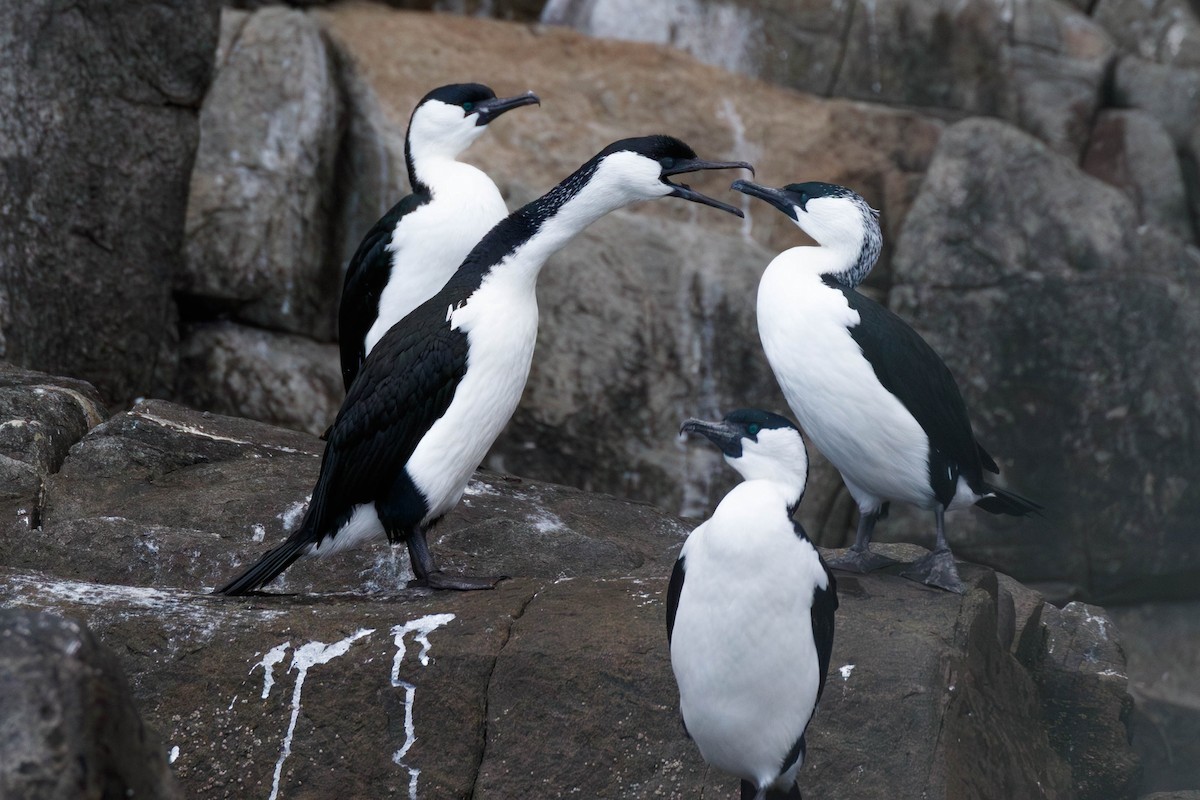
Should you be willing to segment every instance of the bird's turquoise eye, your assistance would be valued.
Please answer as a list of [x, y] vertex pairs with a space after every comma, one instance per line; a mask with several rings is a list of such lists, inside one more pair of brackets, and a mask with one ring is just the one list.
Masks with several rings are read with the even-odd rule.
[[747, 429], [749, 434], [754, 437], [760, 430], [760, 426], [757, 424], [750, 424]]
[[660, 164], [663, 169], [672, 169], [675, 165], [675, 159], [671, 157], [665, 157], [660, 160]]
[[474, 110], [475, 105], [473, 101], [467, 101], [462, 104], [462, 106], [465, 112], [470, 112]]

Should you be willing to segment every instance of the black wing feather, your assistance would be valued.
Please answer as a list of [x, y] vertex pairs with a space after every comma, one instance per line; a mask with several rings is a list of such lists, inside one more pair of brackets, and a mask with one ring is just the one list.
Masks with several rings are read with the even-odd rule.
[[947, 506], [955, 494], [959, 474], [963, 476], [974, 491], [983, 493], [981, 448], [974, 437], [964, 400], [952, 373], [933, 349], [903, 320], [883, 306], [832, 279], [826, 279], [826, 284], [842, 292], [851, 308], [859, 314], [861, 323], [849, 329], [850, 334], [872, 365], [881, 384], [901, 402], [925, 432], [930, 441], [929, 470], [931, 486], [938, 501]]
[[669, 646], [672, 638], [674, 625], [685, 577], [685, 558], [681, 555], [675, 563], [668, 587], [666, 607], [666, 620]]
[[380, 297], [391, 273], [392, 253], [387, 249], [396, 226], [404, 216], [431, 200], [429, 193], [415, 193], [402, 199], [374, 224], [360, 243], [347, 268], [339, 310], [339, 343], [342, 373], [345, 387], [348, 391], [365, 359], [365, 337], [378, 317]]
[[466, 369], [468, 341], [465, 332], [451, 329], [439, 296], [420, 306], [385, 334], [367, 358], [349, 392], [330, 431], [320, 474], [309, 509], [314, 536], [321, 536], [346, 518], [355, 505], [375, 501], [392, 486], [422, 437], [449, 406]]
[[838, 602], [835, 577], [822, 559], [821, 563], [828, 580], [827, 587], [823, 589], [818, 587], [814, 591], [813, 605], [810, 613], [814, 639], [817, 651], [820, 675], [817, 698], [818, 702], [824, 691], [830, 663], [834, 637], [834, 620]]

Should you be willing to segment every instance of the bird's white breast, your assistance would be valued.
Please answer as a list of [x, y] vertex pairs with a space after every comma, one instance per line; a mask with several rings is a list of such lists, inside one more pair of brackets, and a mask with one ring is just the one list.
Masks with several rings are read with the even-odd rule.
[[674, 625], [671, 653], [685, 724], [705, 759], [720, 769], [755, 782], [776, 779], [784, 757], [807, 725], [817, 698], [819, 667], [810, 618], [814, 587], [826, 585], [827, 578], [813, 545], [795, 535], [782, 491], [764, 481], [748, 481], [734, 488], [722, 501], [711, 519], [693, 532], [684, 546], [685, 576]]
[[473, 166], [455, 161], [447, 161], [431, 171], [432, 200], [403, 217], [394, 229], [388, 248], [392, 263], [390, 276], [380, 298], [379, 315], [368, 332], [364, 351], [369, 352], [393, 325], [442, 288], [480, 239], [508, 213], [500, 192], [488, 176]]
[[537, 335], [538, 311], [533, 285], [516, 285], [498, 268], [488, 275], [465, 306], [447, 310], [452, 326], [467, 333], [470, 348], [466, 372], [448, 408], [423, 437], [405, 467], [430, 506], [425, 522], [445, 514], [458, 503], [471, 475], [516, 410], [528, 376]]
[[757, 305], [759, 333], [766, 355], [781, 388], [802, 429], [842, 475], [861, 510], [872, 510], [886, 500], [900, 500], [930, 508], [934, 502], [928, 475], [928, 437], [902, 403], [882, 386], [849, 330], [860, 322], [858, 313], [851, 308], [841, 292], [822, 283], [820, 276], [805, 267], [803, 260], [819, 248], [795, 248], [781, 254], [769, 265], [760, 283]]

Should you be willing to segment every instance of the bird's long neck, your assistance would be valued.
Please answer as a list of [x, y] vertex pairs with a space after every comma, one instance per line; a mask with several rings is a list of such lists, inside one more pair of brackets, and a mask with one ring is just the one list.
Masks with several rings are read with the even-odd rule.
[[454, 278], [464, 280], [474, 273], [477, 281], [490, 274], [503, 273], [508, 280], [532, 290], [542, 267], [548, 259], [592, 223], [609, 212], [642, 198], [622, 189], [619, 183], [604, 175], [594, 162], [589, 162], [546, 194], [519, 209], [492, 229], [472, 252]]
[[804, 269], [824, 278], [830, 278], [841, 284], [852, 288], [858, 286], [867, 276], [879, 257], [882, 245], [882, 237], [878, 222], [870, 210], [864, 210], [858, 219], [850, 215], [834, 224], [823, 221], [820, 230], [806, 230], [819, 244], [815, 247], [795, 248], [801, 252]]

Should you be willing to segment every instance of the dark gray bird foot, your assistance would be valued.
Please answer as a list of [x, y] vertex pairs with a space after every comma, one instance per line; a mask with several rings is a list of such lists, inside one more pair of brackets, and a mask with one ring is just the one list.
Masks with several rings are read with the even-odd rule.
[[935, 550], [923, 557], [901, 572], [902, 576], [908, 578], [958, 594], [965, 593], [966, 586], [959, 577], [955, 561], [952, 552], [946, 548]]
[[830, 568], [859, 573], [866, 573], [896, 564], [895, 560], [868, 550], [860, 550], [850, 547], [826, 558], [826, 563]]
[[473, 577], [448, 575], [440, 571], [429, 572], [425, 578], [417, 578], [408, 582], [407, 588], [429, 588], [439, 590], [451, 590], [466, 591], [494, 589], [500, 581], [505, 580], [508, 576], [484, 577]]

